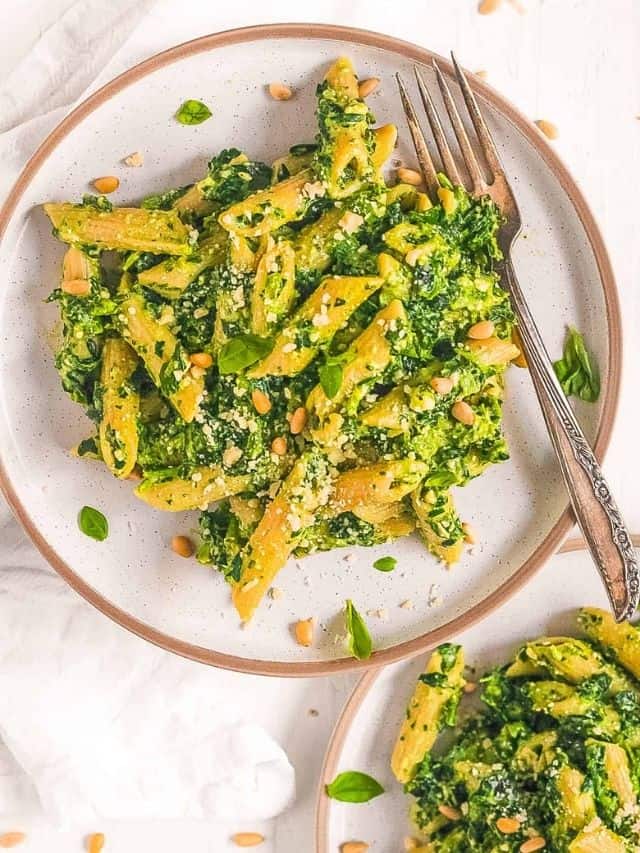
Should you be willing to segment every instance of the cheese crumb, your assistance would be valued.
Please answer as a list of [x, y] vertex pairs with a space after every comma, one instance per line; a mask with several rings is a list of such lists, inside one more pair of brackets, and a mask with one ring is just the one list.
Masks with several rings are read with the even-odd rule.
[[238, 446], [233, 446], [226, 449], [223, 454], [223, 464], [227, 467], [229, 467], [236, 463], [242, 456], [243, 452]]
[[140, 167], [143, 165], [144, 161], [143, 155], [140, 151], [136, 151], [124, 158], [124, 164], [130, 167]]
[[358, 230], [364, 222], [364, 218], [360, 215], [351, 211], [347, 211], [338, 222], [338, 226], [347, 234], [351, 234]]

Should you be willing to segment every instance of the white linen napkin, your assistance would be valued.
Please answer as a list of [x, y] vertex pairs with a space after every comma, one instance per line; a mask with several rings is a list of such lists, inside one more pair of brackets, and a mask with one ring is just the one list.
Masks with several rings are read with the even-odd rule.
[[[0, 497], [0, 813], [31, 812], [63, 825], [84, 822], [95, 818], [197, 818], [261, 820], [276, 816], [294, 799], [295, 773], [283, 750], [265, 730], [251, 722], [259, 679], [225, 673], [170, 655], [124, 631], [85, 603], [50, 569], [28, 541]], [[158, 48], [171, 39], [171, 29], [144, 21], [153, 4], [150, 0], [79, 0], [61, 17], [0, 88], [0, 200], [7, 192], [21, 168], [43, 138], [90, 86], [95, 87], [142, 57], [135, 50], [127, 60], [126, 40], [136, 25], [152, 27], [159, 39]], [[119, 66], [109, 62], [119, 48]]]

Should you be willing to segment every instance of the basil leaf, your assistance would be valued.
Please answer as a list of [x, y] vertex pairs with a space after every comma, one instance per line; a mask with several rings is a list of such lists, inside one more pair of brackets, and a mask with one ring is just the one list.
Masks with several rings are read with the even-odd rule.
[[109, 531], [107, 518], [98, 510], [89, 506], [84, 506], [80, 511], [78, 517], [78, 524], [79, 528], [85, 535], [98, 541], [104, 541], [107, 537]]
[[385, 789], [373, 777], [358, 771], [347, 771], [339, 774], [330, 784], [325, 786], [325, 791], [330, 798], [344, 802], [357, 803], [367, 802], [383, 793]]
[[338, 364], [325, 363], [319, 370], [319, 378], [321, 386], [326, 396], [330, 399], [334, 398], [338, 392], [341, 386], [343, 377], [343, 368]]
[[212, 114], [210, 109], [202, 101], [190, 99], [184, 102], [177, 111], [175, 115], [176, 120], [182, 124], [187, 125], [196, 125], [201, 123], [210, 118]]
[[377, 559], [373, 564], [374, 568], [382, 572], [389, 572], [393, 570], [397, 564], [397, 560], [393, 557], [387, 556]]
[[553, 363], [554, 369], [563, 390], [567, 396], [574, 396], [589, 402], [595, 402], [598, 398], [600, 391], [600, 381], [598, 368], [594, 359], [587, 350], [583, 336], [575, 329], [569, 326], [563, 349], [563, 358]]
[[346, 624], [349, 640], [349, 648], [352, 655], [359, 660], [367, 659], [371, 656], [372, 650], [372, 640], [366, 624], [354, 606], [351, 600], [347, 600], [345, 604], [345, 614]]
[[237, 373], [254, 363], [268, 354], [273, 346], [272, 341], [250, 334], [244, 334], [231, 339], [221, 348], [218, 358], [218, 369], [221, 374]]

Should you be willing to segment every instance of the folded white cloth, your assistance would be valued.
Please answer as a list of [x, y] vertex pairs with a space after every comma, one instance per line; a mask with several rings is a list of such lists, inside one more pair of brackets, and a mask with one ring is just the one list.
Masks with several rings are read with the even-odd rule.
[[[0, 813], [34, 812], [60, 823], [78, 823], [99, 816], [107, 818], [202, 818], [260, 820], [276, 816], [293, 800], [295, 786], [294, 771], [282, 749], [264, 729], [250, 722], [260, 679], [219, 672], [165, 653], [127, 633], [86, 604], [52, 572], [28, 541], [0, 498]], [[155, 5], [149, 0], [79, 0], [60, 18], [0, 88], [0, 200], [41, 140], [81, 96], [134, 62], [176, 40], [171, 23], [181, 19], [182, 10], [150, 22], [144, 17]], [[136, 26], [154, 33], [158, 41], [149, 47], [147, 34], [127, 49], [127, 38]]]
[[273, 817], [287, 807], [294, 794], [294, 772], [284, 752], [262, 728], [247, 722], [243, 707], [251, 712], [258, 679], [217, 672], [169, 654], [139, 640], [93, 610], [45, 567], [7, 516], [0, 528], [4, 567], [0, 572], [0, 735], [15, 762], [0, 769], [0, 812], [29, 807], [60, 823], [77, 823], [97, 816], [117, 818], [176, 817], [257, 820]]

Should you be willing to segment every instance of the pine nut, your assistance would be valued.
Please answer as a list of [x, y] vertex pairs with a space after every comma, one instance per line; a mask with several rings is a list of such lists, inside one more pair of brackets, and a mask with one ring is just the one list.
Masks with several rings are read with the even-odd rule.
[[234, 834], [231, 838], [231, 840], [237, 847], [252, 847], [257, 846], [263, 843], [265, 839], [265, 837], [259, 833], [251, 832], [242, 832]]
[[495, 326], [493, 322], [489, 320], [484, 320], [472, 325], [467, 332], [468, 337], [474, 340], [484, 340], [492, 337], [495, 331]]
[[513, 834], [519, 831], [521, 827], [520, 821], [515, 818], [509, 817], [501, 817], [496, 822], [496, 827], [502, 834]]
[[464, 686], [463, 691], [468, 694], [475, 692], [477, 688], [477, 683], [469, 681], [467, 681]]
[[520, 847], [520, 853], [535, 853], [533, 852], [543, 849], [546, 845], [546, 840], [541, 836], [536, 836], [524, 842]]
[[269, 93], [273, 99], [280, 101], [289, 100], [292, 96], [293, 93], [290, 87], [280, 82], [274, 82], [269, 84], [268, 89]]
[[462, 816], [459, 810], [446, 804], [438, 805], [438, 811], [445, 817], [450, 820], [455, 821], [459, 820]]
[[63, 280], [61, 284], [61, 290], [65, 293], [76, 296], [85, 296], [89, 294], [91, 289], [90, 281], [83, 279], [75, 279], [73, 280]]
[[171, 547], [173, 551], [181, 557], [188, 558], [194, 554], [195, 550], [193, 543], [188, 537], [181, 535], [175, 535], [171, 541]]
[[271, 447], [272, 452], [279, 456], [284, 456], [287, 451], [287, 443], [286, 438], [279, 436], [274, 438], [272, 442]]
[[486, 15], [490, 14], [494, 12], [501, 6], [502, 0], [480, 0], [478, 7], [478, 12], [481, 14]]
[[88, 853], [101, 853], [104, 847], [105, 843], [105, 835], [102, 833], [93, 833], [87, 837], [87, 849]]
[[341, 853], [365, 853], [369, 849], [369, 845], [367, 843], [360, 841], [351, 841], [342, 844], [340, 848]]
[[268, 413], [272, 407], [269, 397], [261, 390], [256, 388], [252, 391], [251, 396], [252, 402], [257, 412], [262, 415]]
[[307, 410], [303, 407], [299, 407], [294, 411], [290, 421], [290, 430], [293, 435], [301, 434], [306, 424], [307, 418]]
[[120, 183], [118, 178], [114, 176], [104, 176], [95, 179], [93, 183], [94, 186], [97, 191], [102, 194], [108, 194], [113, 192], [118, 189]]
[[535, 121], [535, 123], [541, 132], [549, 139], [554, 140], [558, 137], [558, 130], [555, 124], [551, 122], [546, 120], [541, 119]]
[[421, 173], [415, 170], [403, 167], [397, 169], [396, 175], [399, 181], [410, 185], [417, 186], [423, 182], [423, 178]]
[[312, 645], [313, 639], [313, 629], [314, 631], [313, 617], [305, 620], [299, 620], [295, 625], [295, 635], [297, 643], [302, 646], [308, 647]]
[[452, 389], [454, 384], [451, 377], [433, 377], [429, 383], [432, 389], [439, 395], [447, 395]]
[[462, 529], [464, 536], [464, 541], [468, 544], [475, 544], [477, 540], [475, 531], [471, 524], [467, 522], [462, 522]]
[[374, 77], [363, 80], [359, 83], [358, 90], [359, 97], [363, 99], [374, 92], [380, 84], [380, 78]]
[[201, 352], [196, 353], [189, 354], [189, 359], [192, 364], [198, 367], [206, 369], [211, 367], [213, 363], [213, 358], [209, 353]]
[[451, 409], [451, 413], [454, 418], [460, 422], [468, 426], [472, 425], [475, 419], [475, 414], [469, 404], [462, 400], [461, 400], [454, 403]]
[[0, 848], [11, 848], [23, 843], [26, 839], [26, 834], [22, 832], [14, 831], [12, 832], [8, 832], [0, 835]]

